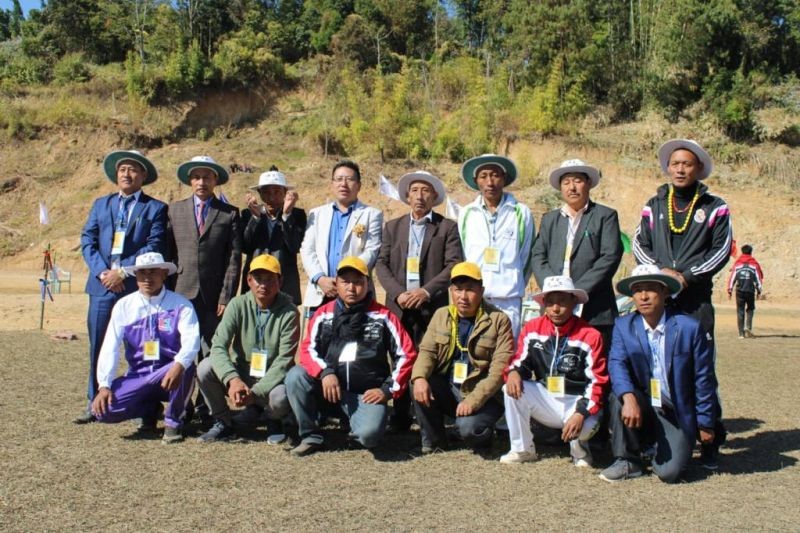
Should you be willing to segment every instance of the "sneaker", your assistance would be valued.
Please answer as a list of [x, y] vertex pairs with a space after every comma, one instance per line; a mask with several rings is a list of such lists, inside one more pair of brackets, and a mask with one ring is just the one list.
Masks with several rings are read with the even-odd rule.
[[302, 457], [310, 455], [319, 451], [323, 449], [323, 444], [321, 443], [303, 441], [297, 446], [291, 449], [290, 452], [291, 455], [297, 457]]
[[584, 468], [592, 467], [593, 462], [593, 458], [587, 442], [585, 442], [575, 439], [577, 440], [570, 441], [570, 451], [573, 465], [577, 467]]
[[232, 417], [233, 424], [239, 426], [254, 426], [258, 425], [263, 410], [260, 406], [254, 405], [248, 405], [246, 408], [240, 411]]
[[95, 416], [88, 410], [86, 410], [73, 420], [74, 424], [82, 425], [91, 423], [97, 420]]
[[157, 418], [149, 417], [143, 417], [136, 420], [137, 426], [136, 430], [140, 433], [149, 433], [157, 431]]
[[745, 330], [744, 333], [744, 337], [748, 338], [752, 338], [753, 336], [752, 332], [749, 330]]
[[216, 420], [209, 430], [198, 438], [201, 442], [206, 443], [221, 441], [227, 440], [235, 435], [235, 432], [232, 426], [226, 424], [221, 420]]
[[428, 455], [440, 453], [444, 453], [445, 449], [438, 445], [428, 446], [424, 444], [421, 448], [421, 455]]
[[520, 463], [533, 462], [538, 460], [538, 457], [535, 451], [524, 451], [520, 452], [510, 451], [504, 455], [500, 457], [500, 462], [506, 464], [516, 464]]
[[740, 334], [738, 337], [738, 339], [743, 339], [745, 338], [743, 334]]
[[164, 431], [162, 439], [162, 443], [167, 444], [172, 444], [180, 442], [184, 440], [184, 437], [181, 428], [175, 428], [167, 426]]
[[717, 471], [719, 468], [718, 460], [719, 450], [717, 446], [712, 444], [709, 445], [701, 444], [701, 448], [700, 463], [703, 468], [709, 471]]
[[287, 440], [287, 436], [283, 430], [283, 426], [282, 422], [275, 420], [267, 420], [266, 424], [267, 426], [267, 435], [268, 433], [267, 442], [268, 445], [277, 445], [281, 444]]
[[641, 466], [636, 463], [618, 457], [612, 465], [603, 470], [599, 476], [602, 479], [609, 482], [616, 482], [640, 477], [642, 474]]

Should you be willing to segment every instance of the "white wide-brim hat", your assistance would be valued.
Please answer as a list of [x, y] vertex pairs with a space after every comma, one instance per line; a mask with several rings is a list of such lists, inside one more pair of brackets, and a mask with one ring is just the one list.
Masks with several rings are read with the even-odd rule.
[[251, 186], [248, 188], [251, 190], [257, 190], [263, 187], [269, 186], [271, 185], [284, 187], [286, 190], [291, 188], [287, 183], [286, 177], [282, 172], [273, 170], [262, 173], [259, 177], [259, 181], [257, 185]]
[[664, 175], [669, 176], [668, 172], [669, 160], [673, 152], [680, 149], [684, 149], [693, 153], [703, 165], [702, 170], [696, 179], [703, 180], [709, 176], [713, 169], [713, 163], [709, 154], [700, 144], [693, 140], [689, 139], [672, 139], [663, 144], [658, 151], [658, 155], [661, 168]]
[[182, 163], [177, 170], [177, 176], [180, 181], [186, 185], [190, 185], [190, 176], [191, 170], [198, 168], [206, 168], [213, 171], [217, 177], [217, 185], [223, 185], [228, 181], [229, 175], [226, 169], [217, 163], [211, 156], [202, 155], [193, 157], [190, 161]]
[[473, 190], [478, 191], [479, 188], [476, 182], [477, 173], [483, 167], [489, 165], [497, 165], [504, 169], [505, 173], [505, 186], [509, 186], [517, 179], [518, 171], [516, 165], [510, 158], [495, 154], [484, 154], [470, 159], [463, 164], [461, 171], [463, 180]]
[[635, 267], [630, 276], [619, 281], [616, 286], [618, 292], [627, 296], [633, 296], [632, 288], [636, 283], [649, 281], [659, 283], [667, 287], [672, 297], [676, 297], [680, 292], [682, 288], [678, 279], [673, 276], [663, 272], [658, 266], [650, 264], [643, 264]]
[[412, 183], [419, 181], [427, 183], [433, 187], [437, 194], [437, 199], [433, 206], [438, 206], [444, 202], [447, 193], [444, 185], [440, 179], [429, 172], [419, 170], [414, 172], [408, 173], [402, 176], [398, 182], [398, 191], [401, 199], [404, 203], [409, 204], [407, 199], [408, 191]]
[[549, 178], [552, 187], [560, 191], [560, 182], [562, 177], [567, 174], [574, 173], [580, 173], [588, 176], [590, 183], [590, 189], [597, 186], [602, 176], [600, 170], [587, 164], [579, 159], [564, 160], [560, 166], [552, 171]]
[[155, 252], [147, 252], [136, 257], [136, 261], [134, 266], [123, 267], [128, 274], [135, 274], [136, 271], [140, 269], [163, 269], [168, 271], [168, 276], [173, 274], [178, 270], [175, 264], [171, 262], [165, 262], [161, 253]]
[[533, 300], [537, 302], [540, 306], [544, 306], [544, 298], [547, 294], [555, 292], [563, 292], [573, 294], [577, 299], [578, 303], [585, 304], [588, 300], [588, 295], [585, 290], [575, 288], [573, 281], [570, 277], [561, 275], [559, 276], [550, 276], [545, 278], [541, 292], [537, 293], [533, 295]]
[[140, 152], [136, 150], [118, 150], [111, 152], [105, 156], [103, 163], [103, 169], [106, 176], [112, 183], [117, 184], [117, 169], [122, 162], [126, 161], [133, 161], [143, 166], [146, 171], [146, 176], [142, 185], [147, 185], [156, 181], [158, 177], [158, 173], [154, 164]]

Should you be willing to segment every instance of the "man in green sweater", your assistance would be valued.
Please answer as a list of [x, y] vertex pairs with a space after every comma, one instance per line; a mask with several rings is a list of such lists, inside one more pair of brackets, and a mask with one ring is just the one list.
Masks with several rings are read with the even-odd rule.
[[267, 416], [268, 444], [278, 444], [285, 440], [280, 420], [291, 411], [283, 380], [293, 363], [300, 336], [298, 311], [290, 296], [280, 292], [281, 274], [280, 262], [274, 257], [266, 254], [258, 256], [252, 260], [247, 278], [250, 291], [231, 300], [225, 310], [212, 341], [210, 356], [202, 361], [198, 368], [198, 378], [200, 389], [215, 421], [214, 425], [198, 439], [203, 442], [225, 440], [235, 435], [234, 422], [226, 397], [237, 407], [247, 407], [246, 411], [263, 411]]

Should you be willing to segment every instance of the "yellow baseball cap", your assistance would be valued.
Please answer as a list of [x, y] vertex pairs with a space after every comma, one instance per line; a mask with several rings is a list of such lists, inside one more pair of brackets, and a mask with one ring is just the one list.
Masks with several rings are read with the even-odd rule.
[[343, 270], [348, 269], [352, 269], [357, 271], [365, 276], [369, 276], [369, 271], [366, 264], [363, 260], [358, 257], [354, 256], [350, 256], [342, 259], [339, 263], [337, 267], [337, 274], [340, 274]]
[[480, 268], [477, 264], [469, 262], [463, 262], [456, 265], [452, 269], [450, 279], [453, 280], [460, 277], [467, 277], [474, 280], [482, 282], [482, 276]]
[[265, 270], [280, 275], [282, 274], [279, 261], [273, 256], [267, 254], [263, 254], [254, 258], [250, 263], [249, 272], [253, 272], [257, 270]]

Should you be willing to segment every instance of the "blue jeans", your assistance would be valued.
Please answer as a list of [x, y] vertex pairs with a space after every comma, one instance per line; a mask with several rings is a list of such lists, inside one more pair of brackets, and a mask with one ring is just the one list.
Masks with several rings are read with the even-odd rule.
[[325, 400], [322, 394], [321, 380], [312, 378], [303, 367], [298, 365], [290, 369], [285, 380], [288, 399], [298, 423], [299, 435], [303, 442], [309, 443], [322, 444], [324, 439], [319, 427], [319, 423], [321, 411], [339, 407], [349, 419], [352, 433], [360, 444], [366, 448], [375, 448], [385, 432], [388, 409], [386, 404], [368, 404], [363, 402], [362, 395], [342, 390], [342, 398], [338, 406], [334, 406]]

